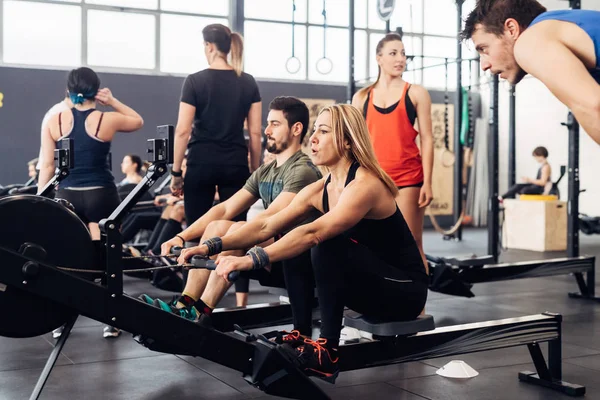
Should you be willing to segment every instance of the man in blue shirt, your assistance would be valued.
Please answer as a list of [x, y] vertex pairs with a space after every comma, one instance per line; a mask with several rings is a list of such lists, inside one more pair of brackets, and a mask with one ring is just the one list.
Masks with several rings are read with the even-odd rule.
[[593, 140], [600, 144], [600, 12], [587, 10], [566, 10], [548, 11], [537, 0], [478, 0], [476, 7], [467, 18], [461, 36], [463, 40], [472, 39], [480, 57], [482, 70], [488, 70], [513, 84], [519, 83], [527, 73], [539, 79], [564, 104], [571, 110], [583, 128]]

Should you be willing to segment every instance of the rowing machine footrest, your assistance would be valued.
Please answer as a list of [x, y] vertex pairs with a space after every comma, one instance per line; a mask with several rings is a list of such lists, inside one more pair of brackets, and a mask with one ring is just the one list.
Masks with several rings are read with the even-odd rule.
[[435, 329], [435, 324], [433, 316], [429, 315], [420, 315], [417, 319], [408, 321], [386, 321], [361, 315], [356, 316], [346, 315], [344, 319], [344, 326], [354, 328], [363, 331], [371, 333], [378, 336], [404, 336]]

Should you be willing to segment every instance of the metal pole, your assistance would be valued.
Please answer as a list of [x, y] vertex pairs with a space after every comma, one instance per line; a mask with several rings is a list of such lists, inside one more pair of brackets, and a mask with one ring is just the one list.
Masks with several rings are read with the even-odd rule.
[[[454, 152], [455, 156], [454, 171], [454, 208], [454, 220], [458, 221], [461, 215], [463, 204], [463, 193], [466, 189], [462, 183], [462, 168], [463, 164], [462, 149], [460, 137], [462, 112], [462, 42], [457, 38], [457, 54], [456, 58], [457, 74], [456, 93], [454, 135]], [[456, 0], [457, 12], [457, 32], [460, 32], [462, 28], [462, 8], [464, 0]], [[462, 228], [460, 225], [454, 235], [455, 240], [462, 240]]]
[[231, 30], [240, 33], [243, 37], [244, 33], [244, 6], [245, 8], [244, 0], [229, 0], [230, 13], [229, 14], [229, 22]]
[[[569, 133], [568, 172], [568, 218], [567, 249], [568, 257], [579, 257], [579, 195], [580, 191], [579, 174], [579, 125], [572, 112], [569, 112], [566, 125], [569, 129]], [[591, 282], [592, 286], [595, 283]]]
[[349, 0], [349, 64], [349, 73], [347, 89], [347, 103], [351, 103], [353, 95], [356, 91], [355, 76], [355, 66], [354, 61], [355, 49], [355, 43], [354, 39], [355, 33], [355, 15], [354, 0]]
[[509, 159], [508, 168], [508, 187], [513, 186], [516, 182], [516, 99], [515, 86], [511, 84], [509, 95], [509, 134], [508, 155]]
[[488, 231], [488, 254], [493, 256], [494, 262], [498, 263], [499, 251], [499, 213], [498, 190], [498, 169], [499, 137], [498, 116], [499, 112], [498, 108], [499, 98], [499, 79], [498, 75], [494, 75], [491, 85], [490, 92], [491, 97], [490, 101], [489, 120], [488, 151], [489, 175], [488, 219], [487, 223]]
[[386, 22], [386, 33], [390, 33], [391, 29], [390, 25], [390, 21], [389, 18]]

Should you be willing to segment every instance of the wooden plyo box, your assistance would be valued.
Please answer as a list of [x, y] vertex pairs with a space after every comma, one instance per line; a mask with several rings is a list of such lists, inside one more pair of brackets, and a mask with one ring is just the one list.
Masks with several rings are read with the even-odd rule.
[[505, 217], [503, 229], [504, 242], [507, 248], [528, 250], [541, 252], [546, 251], [563, 251], [567, 249], [567, 203], [560, 201], [545, 201], [504, 199], [503, 203], [505, 208]]

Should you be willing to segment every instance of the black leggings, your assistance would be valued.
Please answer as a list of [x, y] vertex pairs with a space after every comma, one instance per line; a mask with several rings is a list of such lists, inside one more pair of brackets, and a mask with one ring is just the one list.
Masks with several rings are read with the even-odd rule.
[[[247, 166], [208, 165], [192, 165], [188, 164], [184, 181], [184, 201], [186, 221], [190, 225], [205, 214], [212, 207], [215, 194], [215, 187], [217, 185], [220, 201], [225, 201], [243, 187], [250, 174]], [[231, 220], [235, 221], [245, 221], [246, 217], [245, 211]]]
[[[271, 272], [264, 270], [257, 270], [242, 273], [241, 278], [252, 279], [256, 279], [264, 286], [285, 287], [287, 290], [293, 317], [294, 328], [304, 335], [310, 336], [312, 329], [312, 310], [313, 306], [315, 282], [312, 268], [310, 250], [290, 259], [281, 262], [277, 262], [272, 265]], [[238, 288], [236, 280], [236, 292], [243, 292], [243, 288]]]
[[121, 230], [123, 243], [126, 243], [132, 240], [138, 232], [142, 229], [152, 230], [155, 226], [160, 218], [160, 211], [140, 211], [138, 212], [133, 212], [125, 217]]
[[[411, 272], [390, 265], [380, 259], [365, 246], [353, 242], [342, 236], [338, 236], [313, 247], [311, 251], [312, 262], [321, 312], [321, 336], [334, 345], [338, 344], [342, 323], [344, 306], [360, 313], [376, 318], [395, 320], [411, 320], [416, 318], [423, 310], [427, 296], [428, 285], [425, 276], [413, 279]], [[421, 263], [421, 259], [414, 261]]]
[[169, 240], [182, 231], [181, 222], [173, 219], [160, 219], [157, 223], [148, 241], [147, 245], [144, 249], [144, 251], [149, 251], [151, 250], [154, 254], [159, 255], [161, 251], [161, 244]]
[[86, 224], [99, 222], [103, 219], [109, 217], [112, 212], [120, 205], [120, 199], [115, 185], [110, 186], [85, 190], [80, 190], [68, 188], [59, 189], [55, 197], [64, 199], [70, 202], [73, 206], [78, 217]]
[[544, 187], [538, 185], [532, 184], [514, 184], [501, 198], [515, 198], [516, 194], [542, 194], [544, 190]]

